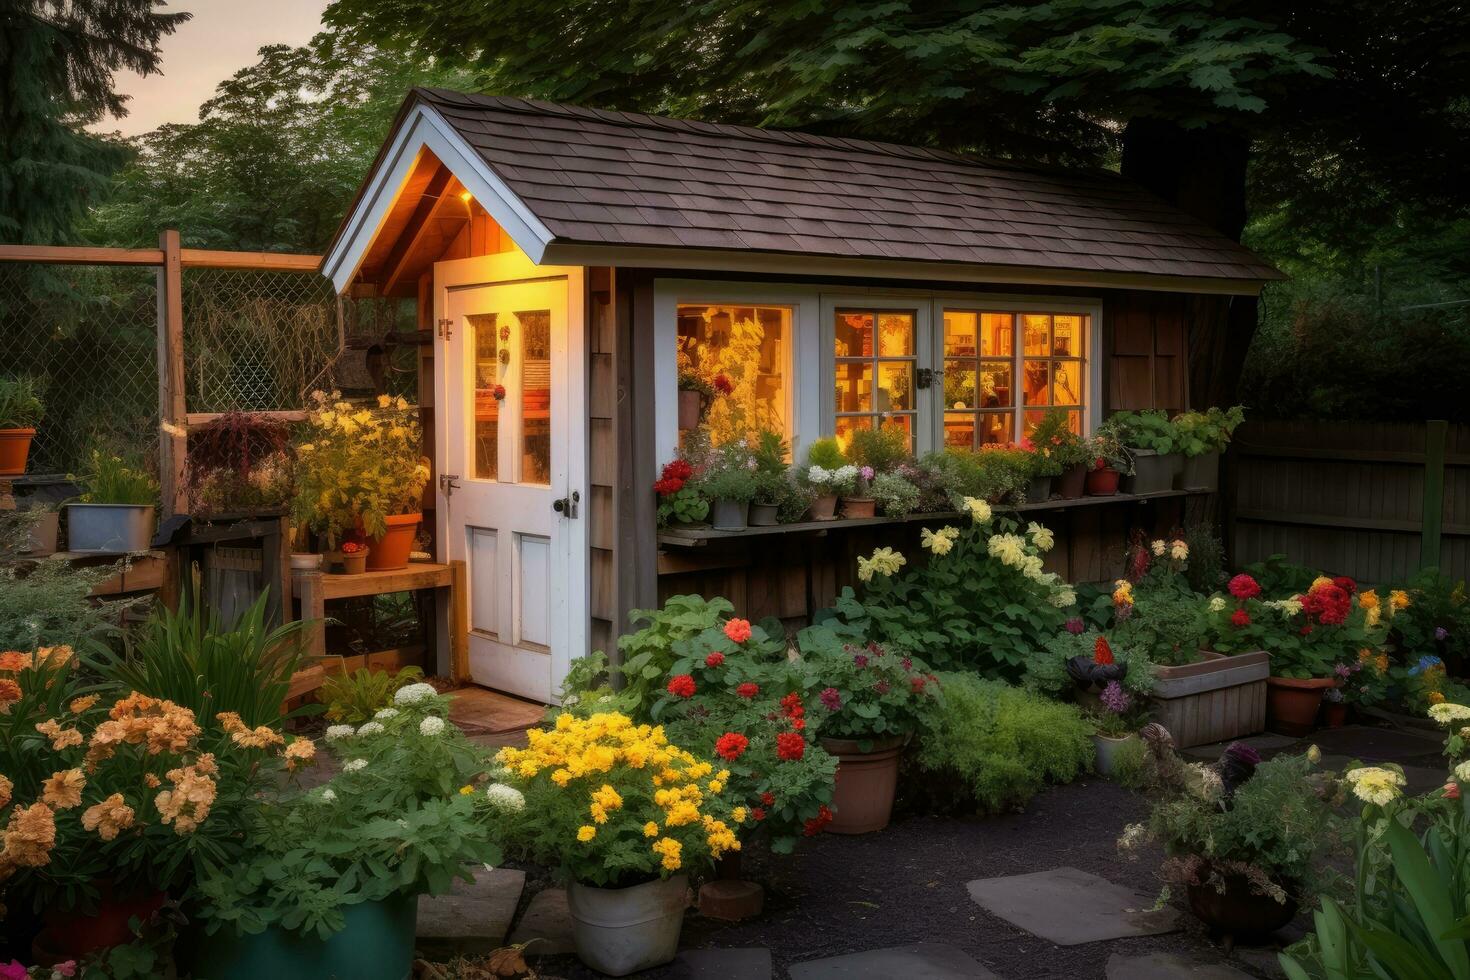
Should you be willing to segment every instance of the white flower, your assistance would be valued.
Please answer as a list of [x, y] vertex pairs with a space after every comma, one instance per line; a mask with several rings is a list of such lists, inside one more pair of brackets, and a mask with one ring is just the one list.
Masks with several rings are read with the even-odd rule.
[[1151, 549], [1154, 556], [1161, 557], [1165, 554], [1166, 548], [1166, 543], [1162, 540], [1154, 540], [1151, 545]]
[[1053, 592], [1049, 599], [1050, 603], [1054, 606], [1060, 608], [1066, 608], [1075, 604], [1077, 600], [1075, 591], [1069, 587], [1062, 587]]
[[425, 736], [436, 736], [442, 733], [445, 728], [445, 723], [443, 719], [437, 716], [430, 716], [425, 718], [420, 722], [419, 729], [421, 734]]
[[352, 725], [340, 724], [327, 727], [324, 737], [327, 742], [332, 742], [355, 735], [356, 731]]
[[346, 762], [343, 766], [343, 772], [354, 772], [362, 769], [367, 766], [367, 760], [363, 758], [354, 758]]
[[1404, 776], [1399, 772], [1379, 767], [1362, 767], [1347, 771], [1343, 777], [1350, 785], [1354, 794], [1366, 802], [1384, 806], [1401, 795], [1401, 789], [1406, 783]]
[[1458, 764], [1454, 770], [1455, 779], [1461, 782], [1470, 783], [1470, 760]]
[[1172, 543], [1170, 549], [1170, 557], [1176, 561], [1183, 561], [1187, 560], [1189, 552], [1188, 546], [1183, 540], [1175, 539]]
[[492, 806], [499, 810], [510, 812], [519, 812], [525, 810], [526, 802], [524, 796], [521, 792], [513, 787], [499, 783], [492, 783], [486, 789], [485, 794]]
[[320, 797], [321, 801], [326, 802], [332, 802], [336, 800], [336, 793], [330, 788], [326, 788], [322, 790]]
[[382, 709], [375, 713], [374, 718], [379, 721], [385, 721], [398, 715], [398, 710], [390, 707]]
[[397, 691], [394, 696], [394, 702], [399, 705], [407, 705], [416, 704], [428, 698], [435, 697], [437, 693], [431, 684], [420, 682], [405, 686]]
[[807, 474], [808, 480], [813, 486], [824, 486], [832, 480], [832, 473], [823, 467], [813, 464], [809, 469]]
[[563, 700], [563, 707], [572, 707], [580, 702], [579, 696], [575, 694], [571, 694], [566, 696]]
[[1028, 532], [1035, 547], [1042, 552], [1051, 550], [1055, 542], [1054, 534], [1051, 530], [1036, 522], [1031, 522], [1028, 526]]
[[1223, 611], [1226, 607], [1226, 602], [1224, 598], [1220, 596], [1214, 596], [1210, 599], [1209, 606], [1210, 611], [1217, 613]]
[[989, 521], [992, 515], [992, 509], [987, 501], [973, 497], [965, 497], [963, 500], [964, 508], [971, 516], [974, 524], [983, 524]]
[[1429, 707], [1428, 713], [1431, 718], [1440, 724], [1448, 726], [1455, 722], [1470, 719], [1470, 707], [1450, 702], [1443, 702]]
[[373, 735], [381, 733], [385, 730], [383, 725], [376, 721], [369, 721], [357, 729], [357, 735], [362, 736]]

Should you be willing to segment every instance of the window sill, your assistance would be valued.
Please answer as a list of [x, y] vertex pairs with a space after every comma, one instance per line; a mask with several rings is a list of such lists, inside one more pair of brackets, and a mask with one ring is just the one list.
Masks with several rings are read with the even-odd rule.
[[[958, 519], [962, 516], [958, 511], [908, 514], [902, 517], [840, 518], [828, 521], [809, 521], [797, 523], [750, 527], [741, 531], [717, 530], [709, 527], [691, 528], [663, 528], [658, 531], [657, 540], [660, 546], [687, 548], [706, 546], [712, 541], [758, 537], [776, 534], [810, 533], [822, 536], [833, 530], [844, 530], [881, 525]], [[1055, 499], [1043, 502], [1014, 505], [999, 505], [993, 508], [998, 513], [1033, 513], [1128, 502], [1144, 504], [1155, 500], [1207, 495], [1212, 491], [1200, 490], [1170, 490], [1144, 495], [1118, 493], [1110, 496], [1086, 496], [1071, 500]]]

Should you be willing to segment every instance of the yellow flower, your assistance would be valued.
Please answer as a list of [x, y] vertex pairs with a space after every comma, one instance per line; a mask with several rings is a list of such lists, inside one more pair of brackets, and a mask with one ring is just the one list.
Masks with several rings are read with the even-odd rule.
[[682, 845], [679, 841], [666, 837], [660, 839], [652, 845], [653, 852], [662, 856], [662, 865], [664, 869], [672, 871], [681, 868], [681, 861]]
[[659, 827], [657, 823], [653, 821], [648, 821], [643, 828], [643, 832], [646, 837], [654, 837], [658, 835], [659, 831]]
[[945, 527], [936, 533], [927, 528], [922, 529], [921, 536], [921, 545], [937, 556], [943, 556], [950, 552], [958, 535], [958, 529], [951, 527]]
[[589, 807], [589, 811], [595, 824], [601, 825], [606, 823], [608, 818], [606, 810], [601, 804], [593, 802]]
[[472, 785], [466, 784], [460, 788], [459, 793], [460, 795], [465, 796], [473, 795], [475, 791]]
[[746, 820], [747, 811], [745, 807], [735, 807], [732, 811], [732, 818], [738, 823], [742, 823]]
[[1369, 609], [1376, 609], [1379, 605], [1379, 598], [1374, 590], [1369, 589], [1358, 594], [1358, 601], [1360, 608]]
[[1344, 777], [1351, 787], [1354, 794], [1364, 801], [1381, 806], [1386, 805], [1401, 794], [1401, 788], [1406, 784], [1403, 775], [1395, 771], [1379, 767], [1362, 767], [1347, 771]]
[[1390, 594], [1390, 603], [1393, 609], [1397, 611], [1406, 608], [1410, 605], [1410, 600], [1408, 594], [1402, 590], [1393, 590]]
[[712, 780], [709, 784], [709, 788], [712, 793], [717, 794], [723, 791], [724, 786], [719, 780]]
[[1443, 693], [1439, 691], [1431, 691], [1427, 696], [1427, 701], [1432, 705], [1436, 705], [1444, 703], [1445, 697]]
[[597, 832], [596, 827], [589, 825], [584, 825], [579, 828], [577, 835], [578, 841], [584, 843], [592, 841], [596, 836]]
[[892, 548], [886, 546], [875, 550], [869, 558], [858, 558], [858, 576], [861, 581], [868, 582], [877, 574], [887, 577], [897, 573], [906, 562], [906, 558]]
[[379, 408], [383, 408], [385, 409], [389, 407], [392, 401], [391, 395], [383, 394], [379, 394], [377, 399]]
[[989, 521], [992, 515], [992, 509], [987, 501], [973, 497], [963, 497], [964, 510], [971, 515], [974, 524], [983, 524]]

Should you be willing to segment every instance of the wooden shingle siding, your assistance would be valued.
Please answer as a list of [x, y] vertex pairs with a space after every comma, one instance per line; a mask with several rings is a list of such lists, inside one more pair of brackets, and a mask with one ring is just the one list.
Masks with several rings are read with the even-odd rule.
[[1189, 407], [1189, 359], [1190, 297], [1180, 294], [1137, 291], [1117, 291], [1105, 296], [1103, 329], [1105, 409], [1111, 411], [1158, 408], [1176, 412]]

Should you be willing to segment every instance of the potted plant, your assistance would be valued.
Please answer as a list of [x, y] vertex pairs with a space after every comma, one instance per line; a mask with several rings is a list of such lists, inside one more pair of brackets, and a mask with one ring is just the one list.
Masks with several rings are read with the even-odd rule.
[[1341, 728], [1346, 724], [1348, 709], [1348, 703], [1345, 695], [1340, 686], [1334, 686], [1323, 690], [1323, 713], [1324, 727], [1331, 729]]
[[876, 515], [876, 500], [870, 495], [870, 485], [875, 475], [873, 469], [866, 465], [849, 465], [838, 468], [834, 475], [835, 485], [841, 496], [841, 515], [849, 519], [870, 518]]
[[1160, 874], [1168, 884], [1184, 889], [1190, 909], [1205, 925], [1228, 941], [1264, 939], [1294, 917], [1299, 897], [1324, 879], [1338, 840], [1333, 805], [1338, 790], [1331, 776], [1314, 768], [1313, 754], [1285, 754], [1263, 763], [1253, 748], [1234, 742], [1214, 765], [1186, 764], [1175, 752], [1166, 729], [1150, 724], [1141, 733], [1147, 749], [1144, 772], [1152, 812], [1145, 822], [1127, 826], [1117, 844], [1125, 856], [1136, 859], [1143, 844], [1161, 843], [1166, 855]]
[[758, 478], [758, 463], [754, 453], [741, 442], [731, 442], [713, 451], [697, 484], [701, 494], [711, 501], [711, 523], [716, 530], [741, 531], [747, 529], [750, 506], [762, 486]]
[[824, 437], [816, 440], [808, 447], [807, 465], [800, 475], [802, 480], [812, 491], [814, 498], [810, 508], [812, 519], [816, 521], [827, 521], [835, 519], [839, 492], [835, 484], [835, 473], [848, 464], [836, 439], [831, 437]]
[[[1071, 492], [1073, 498], [1082, 496], [1085, 473], [1077, 447], [1078, 437], [1071, 432], [1069, 414], [1057, 408], [1047, 411], [1028, 438], [1022, 440], [1022, 447], [1031, 454], [1031, 474], [1026, 496], [1027, 502], [1046, 502], [1054, 491], [1061, 493]], [[1066, 487], [1061, 486], [1065, 475], [1069, 481]], [[1076, 475], [1067, 475], [1074, 470]]]
[[294, 492], [289, 427], [280, 420], [255, 413], [230, 411], [189, 432], [184, 481], [190, 515], [196, 518], [214, 518], [281, 514], [287, 512]]
[[158, 484], [139, 462], [95, 448], [90, 455], [88, 468], [78, 481], [84, 489], [77, 503], [67, 503], [66, 509], [69, 550], [79, 552], [124, 553], [148, 550], [152, 538], [158, 492]]
[[1184, 457], [1176, 448], [1177, 433], [1173, 424], [1165, 412], [1158, 410], [1146, 410], [1139, 412], [1124, 411], [1113, 414], [1109, 421], [1116, 426], [1124, 447], [1132, 453], [1134, 470], [1130, 481], [1125, 481], [1124, 491], [1138, 496], [1170, 490], [1174, 486], [1176, 469], [1182, 471]]
[[885, 517], [901, 517], [914, 512], [921, 498], [921, 490], [900, 471], [877, 474], [869, 484], [869, 494], [873, 497], [876, 507]]
[[340, 551], [344, 573], [350, 575], [361, 574], [366, 571], [366, 565], [370, 550], [366, 544], [353, 540], [346, 540], [341, 546]]
[[907, 430], [895, 423], [874, 428], [864, 428], [853, 431], [850, 436], [846, 452], [846, 459], [858, 467], [868, 467], [876, 474], [890, 473], [910, 460]]
[[312, 528], [332, 547], [345, 538], [369, 544], [368, 570], [392, 570], [406, 567], [422, 515], [420, 510], [423, 491], [430, 476], [428, 462], [419, 454], [422, 441], [417, 410], [400, 397], [380, 396], [373, 408], [342, 401], [337, 393], [316, 392], [312, 396], [314, 407], [308, 414], [306, 434], [296, 447], [298, 478], [292, 513], [299, 522]]
[[1119, 680], [1111, 680], [1104, 685], [1099, 695], [1099, 705], [1092, 715], [1094, 730], [1093, 740], [1096, 750], [1096, 771], [1107, 778], [1117, 773], [1117, 761], [1126, 746], [1137, 740], [1137, 730], [1146, 720], [1148, 709], [1147, 702], [1129, 693]]
[[694, 469], [689, 461], [681, 457], [670, 461], [662, 469], [660, 479], [654, 483], [653, 488], [658, 498], [657, 517], [659, 526], [680, 525], [694, 525], [703, 522], [709, 513], [709, 503], [700, 493], [694, 480]]
[[501, 822], [524, 803], [512, 788], [476, 785], [486, 768], [483, 754], [447, 718], [449, 701], [423, 682], [398, 689], [392, 705], [361, 726], [333, 725], [325, 733], [326, 748], [340, 760], [340, 772], [324, 785], [302, 791], [288, 784], [258, 796], [244, 830], [242, 854], [202, 874], [189, 909], [200, 928], [185, 940], [193, 975], [228, 980], [269, 976], [297, 980], [329, 976], [397, 980], [409, 975], [413, 957], [417, 901], [420, 894], [441, 894], [476, 865], [498, 862], [501, 854], [493, 838]]
[[817, 625], [802, 631], [798, 638], [804, 682], [807, 692], [806, 719], [817, 728], [822, 748], [838, 760], [833, 806], [835, 814], [825, 830], [841, 834], [862, 834], [882, 830], [890, 821], [896, 789], [900, 754], [921, 726], [927, 701], [940, 696], [937, 682], [922, 662], [888, 651], [876, 643], [853, 644], [834, 628]]
[[1123, 443], [1118, 429], [1111, 419], [1098, 428], [1097, 433], [1086, 443], [1088, 464], [1085, 479], [1086, 494], [1090, 496], [1110, 496], [1118, 493], [1121, 476], [1132, 473], [1132, 455]]
[[36, 426], [44, 416], [44, 406], [36, 383], [32, 378], [0, 378], [0, 476], [24, 475], [31, 442], [36, 434]]
[[[577, 955], [590, 968], [617, 977], [670, 962], [675, 956], [688, 896], [688, 875], [741, 848], [735, 830], [748, 814], [729, 803], [729, 772], [667, 741], [663, 728], [636, 724], [623, 713], [597, 713], [583, 719], [563, 712], [550, 729], [532, 732], [528, 748], [503, 748], [495, 758], [504, 768], [503, 782], [524, 795], [524, 805], [505, 824], [505, 838], [512, 853], [559, 870], [568, 881], [568, 903]], [[568, 759], [602, 758], [595, 768], [565, 765]]]
[[1184, 412], [1174, 419], [1178, 447], [1184, 457], [1184, 468], [1177, 484], [1179, 489], [1214, 491], [1218, 489], [1220, 455], [1229, 443], [1235, 429], [1244, 421], [1243, 406], [1235, 406], [1226, 411], [1214, 406], [1203, 412]]
[[780, 511], [789, 481], [787, 477], [788, 465], [787, 461], [788, 447], [781, 435], [771, 430], [762, 430], [758, 435], [753, 453], [755, 464], [756, 490], [750, 506], [749, 523], [753, 526], [771, 526], [780, 523]]
[[695, 429], [700, 425], [703, 418], [705, 407], [714, 396], [714, 387], [691, 368], [690, 370], [681, 370], [678, 380], [678, 426], [680, 430], [687, 431]]

